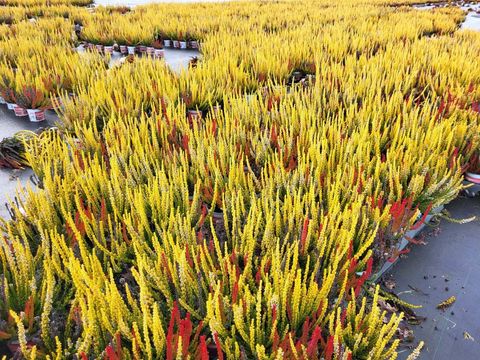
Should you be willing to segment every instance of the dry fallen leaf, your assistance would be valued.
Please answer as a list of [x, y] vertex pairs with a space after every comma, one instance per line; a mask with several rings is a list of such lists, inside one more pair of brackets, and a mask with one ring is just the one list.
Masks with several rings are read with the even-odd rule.
[[454, 296], [452, 296], [437, 305], [437, 309], [441, 309], [443, 310], [449, 307], [456, 301], [456, 297]]
[[474, 341], [476, 340], [466, 331], [465, 330], [463, 334], [464, 338], [464, 339]]
[[394, 313], [398, 311], [399, 310], [395, 307], [391, 305], [382, 299], [379, 299], [378, 302], [378, 304], [382, 310], [384, 310], [390, 313]]
[[400, 326], [397, 330], [397, 332], [399, 339], [403, 342], [413, 342], [414, 340], [414, 332], [413, 330], [406, 327], [400, 328]]

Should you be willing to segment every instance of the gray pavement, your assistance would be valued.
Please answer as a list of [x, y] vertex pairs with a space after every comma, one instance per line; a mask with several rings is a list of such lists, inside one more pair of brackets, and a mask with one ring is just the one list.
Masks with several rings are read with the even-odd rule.
[[[427, 317], [425, 321], [413, 327], [416, 345], [420, 339], [426, 343], [419, 360], [473, 360], [480, 359], [480, 220], [480, 197], [470, 198], [460, 197], [445, 207], [454, 219], [462, 219], [477, 216], [475, 221], [463, 225], [442, 220], [437, 228], [426, 228], [423, 233], [426, 245], [414, 245], [411, 252], [397, 263], [390, 274], [396, 283], [395, 291], [401, 299], [413, 304], [422, 305], [423, 308], [415, 310], [416, 315]], [[444, 311], [437, 309], [437, 305], [451, 296], [456, 296], [456, 301]], [[399, 359], [405, 359], [411, 351], [406, 350], [400, 354]]]

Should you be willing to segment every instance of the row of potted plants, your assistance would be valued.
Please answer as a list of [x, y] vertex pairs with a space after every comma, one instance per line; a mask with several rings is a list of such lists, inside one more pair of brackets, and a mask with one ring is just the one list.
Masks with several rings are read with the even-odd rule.
[[146, 54], [153, 55], [156, 50], [158, 53], [165, 48], [184, 49], [199, 49], [199, 42], [196, 40], [173, 40], [165, 39], [167, 40], [156, 39], [150, 42], [143, 44], [139, 44], [131, 40], [105, 40], [99, 39], [94, 42], [90, 42], [84, 37], [80, 38], [86, 39], [84, 47], [91, 49], [94, 48], [101, 52], [110, 53], [110, 55], [114, 51], [118, 51], [123, 54], [148, 53]]
[[[14, 103], [12, 102], [8, 102], [2, 97], [0, 97], [0, 104], [6, 104], [8, 110], [12, 110], [15, 114], [15, 116], [21, 117], [28, 116], [31, 122], [39, 122], [45, 120], [45, 110], [50, 108], [51, 106], [49, 101], [39, 101], [32, 99], [27, 95], [29, 97], [21, 97], [19, 100], [15, 99], [18, 102]], [[33, 90], [28, 91], [26, 92], [35, 91]], [[13, 99], [9, 99], [10, 101]]]
[[100, 71], [106, 71], [107, 67], [103, 59], [98, 55], [93, 54], [86, 58], [74, 53], [60, 55], [53, 50], [49, 55], [44, 57], [40, 60], [37, 55], [19, 56], [14, 61], [19, 68], [12, 68], [10, 63], [0, 63], [0, 103], [6, 105], [8, 109], [14, 111], [15, 115], [20, 117], [27, 116], [33, 122], [45, 121], [45, 110], [54, 109], [62, 106], [62, 98], [61, 94], [65, 93], [67, 98], [73, 94], [77, 86], [81, 87], [87, 81], [91, 79], [91, 69], [95, 68]]
[[96, 44], [88, 43], [84, 43], [83, 47], [88, 50], [94, 50], [100, 52], [98, 53], [111, 54], [117, 52], [123, 55], [133, 55], [137, 54], [142, 55], [158, 58], [164, 58], [164, 53], [163, 44], [162, 46], [157, 43], [152, 43], [151, 46], [139, 45], [134, 46], [122, 45], [116, 45], [118, 44], [110, 45]]
[[2, 0], [2, 6], [22, 7], [31, 8], [42, 6], [52, 6], [50, 7], [59, 6], [63, 6], [67, 5], [72, 6], [87, 6], [92, 4], [94, 2], [91, 0], [51, 0], [47, 1], [43, 0]]
[[[19, 82], [15, 83], [15, 87], [11, 86], [5, 78], [2, 85], [0, 87], [0, 104], [5, 104], [8, 110], [14, 111], [15, 115], [19, 117], [28, 116], [31, 122], [39, 122], [45, 120], [45, 110], [51, 108], [52, 104], [43, 87], [35, 86], [35, 82], [32, 78], [24, 77], [17, 73], [15, 79]], [[27, 85], [28, 82], [32, 85]]]

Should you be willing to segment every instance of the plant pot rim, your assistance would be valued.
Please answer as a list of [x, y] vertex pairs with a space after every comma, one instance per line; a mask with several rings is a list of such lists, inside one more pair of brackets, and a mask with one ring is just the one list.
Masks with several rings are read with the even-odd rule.
[[465, 180], [466, 180], [472, 183], [476, 184], [480, 184], [480, 179], [478, 178], [467, 176], [466, 175]]
[[476, 179], [480, 180], [480, 175], [479, 173], [467, 172], [466, 171], [465, 176]]

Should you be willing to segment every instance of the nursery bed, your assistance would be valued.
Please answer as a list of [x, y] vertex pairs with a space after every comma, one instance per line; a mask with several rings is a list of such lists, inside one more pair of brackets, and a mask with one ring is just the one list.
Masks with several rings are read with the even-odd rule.
[[[458, 8], [418, 11], [401, 4], [360, 6], [352, 0], [353, 9], [305, 2], [305, 9], [285, 2], [172, 5], [155, 5], [128, 10], [97, 7], [93, 16], [87, 9], [80, 17], [18, 24], [22, 38], [4, 40], [7, 56], [3, 62], [2, 97], [17, 110], [58, 107], [63, 122], [58, 131], [47, 131], [25, 143], [28, 160], [43, 185], [10, 211], [3, 205], [23, 186], [35, 181], [30, 170], [0, 172], [0, 216], [15, 219], [1, 224], [5, 241], [0, 249], [5, 290], [0, 309], [0, 343], [6, 342], [12, 354], [33, 358], [37, 350], [60, 359], [75, 354], [79, 359], [186, 358], [188, 354], [200, 359], [292, 359], [300, 351], [303, 359], [383, 359], [395, 357], [399, 341], [411, 338], [404, 324], [415, 318], [402, 303], [384, 289], [398, 293], [402, 300], [426, 305], [416, 313], [429, 316], [410, 343], [401, 343], [401, 357], [405, 359], [421, 339], [426, 341], [425, 359], [474, 358], [480, 336], [474, 313], [451, 318], [479, 293], [466, 287], [478, 265], [474, 263], [479, 244], [470, 244], [480, 222], [464, 225], [440, 224], [424, 247], [422, 239], [437, 222], [432, 215], [458, 196], [464, 179], [480, 179], [480, 117], [480, 71], [470, 59], [480, 57], [478, 32], [459, 30], [466, 15]], [[58, 117], [50, 110], [45, 122], [34, 124], [0, 106], [0, 140], [22, 130], [54, 125]], [[80, 41], [111, 53], [111, 43], [136, 45], [137, 59], [114, 54], [109, 63], [97, 52], [79, 54], [71, 50]], [[457, 219], [479, 210], [479, 198], [455, 200], [448, 208]], [[20, 52], [32, 32], [42, 36], [58, 34], [58, 41], [46, 55], [41, 40], [31, 44], [32, 54]], [[468, 342], [467, 348], [445, 351], [443, 341], [452, 328], [454, 341]], [[14, 167], [19, 145], [10, 139], [3, 143]], [[164, 62], [156, 50], [171, 39], [184, 50], [166, 50]], [[397, 289], [369, 285], [397, 276]], [[453, 294], [459, 299], [442, 313], [436, 306]], [[189, 61], [200, 52], [185, 49], [202, 48], [202, 62]], [[311, 44], [303, 39], [307, 30], [318, 39]], [[79, 38], [70, 37], [73, 25]], [[8, 351], [0, 345], [0, 356]]]

